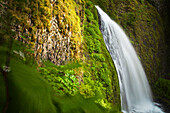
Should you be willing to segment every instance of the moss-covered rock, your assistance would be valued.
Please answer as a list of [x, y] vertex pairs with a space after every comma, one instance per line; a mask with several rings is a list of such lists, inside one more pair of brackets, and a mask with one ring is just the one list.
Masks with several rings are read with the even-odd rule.
[[105, 107], [108, 108], [112, 105], [116, 106], [116, 105], [120, 104], [120, 93], [118, 79], [115, 68], [109, 53], [106, 48], [102, 35], [99, 29], [98, 20], [98, 16], [97, 11], [95, 7], [92, 2], [87, 0], [86, 5], [85, 13], [84, 32], [84, 49], [85, 61], [86, 65], [84, 71], [83, 83], [81, 83], [81, 92], [86, 98], [93, 97], [96, 93], [100, 93], [103, 97], [99, 100], [97, 102], [101, 104]]

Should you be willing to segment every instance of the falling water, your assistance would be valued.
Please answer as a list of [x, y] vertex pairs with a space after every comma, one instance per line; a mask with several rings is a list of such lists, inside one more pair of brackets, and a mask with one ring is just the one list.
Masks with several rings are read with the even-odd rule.
[[161, 109], [155, 105], [152, 99], [152, 96], [149, 84], [146, 77], [145, 73], [139, 60], [135, 51], [128, 38], [124, 32], [119, 26], [119, 25], [112, 20], [110, 18], [100, 7], [96, 6], [97, 9], [99, 14], [100, 24], [100, 29], [103, 35], [104, 40], [107, 48], [111, 56], [116, 68], [118, 74], [120, 89], [121, 104], [122, 108], [122, 112], [127, 113], [163, 113]]

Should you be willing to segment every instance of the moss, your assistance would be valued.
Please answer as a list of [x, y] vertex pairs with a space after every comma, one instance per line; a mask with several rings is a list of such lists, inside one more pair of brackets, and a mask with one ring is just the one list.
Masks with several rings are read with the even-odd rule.
[[[57, 14], [59, 18], [59, 21], [61, 26], [60, 27], [59, 25], [60, 29], [65, 29], [65, 25], [67, 24], [70, 28], [69, 30], [70, 30], [72, 34], [70, 38], [72, 39], [72, 42], [70, 43], [74, 42], [75, 46], [76, 47], [74, 51], [76, 52], [73, 53], [72, 51], [71, 55], [72, 59], [80, 60], [81, 58], [81, 53], [79, 51], [81, 50], [82, 36], [80, 34], [82, 29], [80, 23], [81, 25], [80, 21], [80, 17], [76, 14], [76, 10], [75, 9], [79, 7], [79, 10], [77, 10], [77, 14], [80, 9], [79, 5], [81, 4], [77, 4], [73, 1], [67, 0], [69, 1], [61, 1], [56, 5], [54, 7], [57, 11], [58, 13]], [[64, 20], [66, 21], [61, 22], [63, 18], [62, 19], [63, 15], [65, 15]], [[83, 6], [83, 2], [81, 2], [82, 4]]]
[[161, 102], [165, 105], [167, 106], [167, 109], [169, 105], [170, 107], [170, 94], [169, 96], [170, 92], [170, 80], [164, 79], [163, 78], [159, 78], [155, 84], [154, 85], [154, 90], [153, 91], [156, 96], [155, 95], [155, 99]]
[[[85, 45], [84, 43], [85, 60], [86, 64], [83, 81], [84, 81], [83, 85], [81, 85], [80, 89], [87, 89], [88, 86], [90, 90], [86, 90], [87, 92], [82, 94], [84, 94], [86, 98], [87, 96], [88, 98], [91, 94], [90, 98], [91, 97], [96, 93], [96, 91], [103, 95], [104, 96], [102, 100], [100, 100], [101, 104], [103, 99], [104, 100], [103, 107], [106, 103], [107, 106], [111, 106], [109, 104], [115, 105], [120, 102], [119, 97], [119, 88], [117, 76], [114, 66], [113, 62], [109, 62], [112, 61], [112, 60], [107, 50], [101, 33], [99, 29], [98, 20], [98, 16], [97, 11], [91, 1], [87, 1], [86, 4], [85, 16], [84, 29], [84, 37]], [[86, 96], [86, 94], [86, 93], [89, 94]], [[88, 84], [91, 83], [93, 84]]]
[[[161, 78], [159, 78], [155, 84], [156, 94], [166, 97], [169, 101], [170, 97], [169, 95], [170, 93], [170, 80], [165, 79]], [[164, 92], [163, 94], [161, 93]]]

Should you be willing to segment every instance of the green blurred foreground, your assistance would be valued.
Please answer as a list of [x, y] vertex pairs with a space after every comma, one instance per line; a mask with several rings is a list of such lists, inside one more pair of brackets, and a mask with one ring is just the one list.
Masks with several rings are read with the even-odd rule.
[[[37, 71], [36, 66], [27, 62], [20, 56], [13, 53], [12, 54], [13, 50], [18, 50], [18, 49], [22, 50], [20, 46], [19, 42], [14, 42], [13, 47], [11, 54], [10, 67], [10, 72], [8, 72], [8, 83], [10, 100], [8, 108], [7, 113], [57, 113], [99, 113], [114, 112], [118, 112], [118, 107], [115, 111], [102, 108], [98, 103], [97, 105], [94, 101], [99, 97], [89, 98], [91, 99], [85, 99], [82, 95], [78, 94], [74, 96], [68, 95], [60, 96], [55, 96], [53, 91], [50, 85], [40, 74], [41, 73]], [[0, 73], [0, 111], [3, 111], [5, 105], [6, 99], [5, 87], [2, 73]], [[5, 63], [7, 47], [5, 43], [0, 46], [0, 54], [1, 52], [0, 60], [2, 67], [2, 69]], [[29, 60], [30, 63], [33, 60]]]

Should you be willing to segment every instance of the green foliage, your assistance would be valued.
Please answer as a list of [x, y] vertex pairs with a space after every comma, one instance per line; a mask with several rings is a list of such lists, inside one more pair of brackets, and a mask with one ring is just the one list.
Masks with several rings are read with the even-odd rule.
[[95, 97], [87, 99], [85, 99], [82, 95], [78, 94], [79, 95], [71, 96], [69, 95], [65, 95], [61, 97], [55, 97], [54, 100], [54, 104], [56, 105], [57, 109], [58, 112], [61, 113], [112, 113], [113, 110], [109, 110], [105, 108], [104, 109], [101, 105], [94, 102], [97, 98], [97, 94]]
[[93, 80], [93, 79], [90, 75], [90, 73], [85, 73], [85, 75], [83, 79], [84, 81], [85, 82], [81, 84], [80, 93], [82, 96], [83, 94], [85, 98], [91, 98], [96, 97], [96, 94], [98, 98], [96, 98], [95, 102], [100, 104], [102, 106], [108, 109], [111, 109], [111, 104], [107, 101], [109, 100], [105, 99], [106, 93], [105, 95], [106, 91], [105, 93], [106, 89], [107, 88], [102, 85], [105, 84], [100, 81], [96, 79], [97, 80]]
[[26, 4], [27, 0], [15, 0], [18, 2], [25, 2]]
[[40, 67], [39, 69], [41, 74], [49, 83], [53, 89], [56, 95], [60, 95], [60, 96], [69, 93], [67, 94], [73, 95], [77, 94], [79, 85], [78, 80], [76, 77], [74, 70], [74, 69], [78, 68], [82, 66], [83, 65], [78, 62], [70, 63], [69, 63], [65, 65], [57, 66], [52, 63], [48, 61], [44, 62], [45, 67]]
[[89, 16], [93, 18], [93, 14], [92, 13], [89, 9], [85, 9], [85, 12], [86, 16]]
[[91, 85], [82, 83], [81, 86], [81, 87], [80, 91], [82, 95], [84, 95], [85, 98], [88, 98], [96, 96], [95, 95], [94, 89], [93, 89]]
[[[90, 35], [95, 36], [96, 34], [93, 27], [88, 26], [88, 27], [87, 31]], [[94, 36], [94, 38], [95, 38], [95, 37]]]
[[133, 23], [135, 20], [135, 14], [130, 12], [130, 13], [127, 14], [127, 20], [128, 18], [127, 23], [129, 25], [133, 25]]
[[[10, 100], [9, 107], [7, 111], [7, 113], [57, 113], [55, 112], [62, 113], [84, 113], [82, 112], [89, 113], [105, 113], [112, 112], [107, 109], [104, 108], [100, 105], [93, 102], [99, 98], [96, 94], [93, 98], [86, 99], [81, 95], [77, 95], [73, 96], [69, 95], [59, 96], [55, 96], [59, 94], [57, 94], [51, 89], [52, 83], [53, 82], [48, 82], [44, 80], [38, 71], [37, 71], [35, 66], [31, 66], [26, 64], [23, 60], [18, 57], [13, 55], [11, 59], [10, 68], [11, 69], [9, 73], [8, 74], [8, 80], [9, 88]], [[67, 67], [72, 65], [68, 64], [66, 67], [67, 68], [62, 67], [58, 68], [51, 64], [46, 64], [51, 66], [47, 67], [40, 68], [40, 72], [44, 74], [43, 76], [47, 77], [48, 81], [56, 80], [53, 78], [50, 79], [49, 75], [50, 76], [54, 77], [58, 77], [56, 81], [60, 81], [60, 84], [56, 84], [60, 87], [61, 84], [65, 85], [65, 88], [68, 88], [68, 90], [72, 91], [71, 94], [73, 94], [74, 89], [69, 90], [69, 87], [74, 86], [78, 86], [76, 77], [74, 76], [74, 72], [72, 69], [76, 69], [75, 68], [80, 66], [79, 64], [75, 63], [71, 69], [71, 70]], [[0, 73], [0, 107], [0, 111], [2, 111], [5, 104], [5, 87], [2, 75], [2, 73]], [[2, 44], [4, 45], [0, 45], [0, 51], [1, 55], [0, 60], [1, 63], [5, 62], [5, 58], [6, 52], [8, 49], [6, 44]], [[14, 48], [12, 50], [16, 49], [19, 50], [18, 46], [20, 45], [20, 49], [23, 46], [15, 43], [18, 43], [16, 41], [13, 45]], [[63, 69], [67, 69], [64, 72]], [[62, 70], [57, 70], [57, 69], [61, 69]], [[94, 83], [90, 83], [91, 85]]]
[[144, 0], [138, 0], [142, 3], [144, 3]]
[[92, 38], [93, 37], [89, 36], [85, 38], [87, 39], [86, 42], [87, 46], [88, 44], [87, 48], [90, 54], [91, 53], [95, 50], [94, 42], [93, 44]]
[[93, 59], [99, 61], [104, 62], [105, 60], [104, 56], [101, 54], [93, 53], [92, 56], [92, 58], [95, 58]]
[[79, 84], [77, 79], [73, 70], [66, 70], [62, 71], [57, 69], [53, 63], [54, 67], [41, 67], [39, 68], [40, 72], [44, 79], [45, 78], [47, 80], [53, 89], [55, 91], [56, 95], [63, 95], [67, 93], [73, 95], [74, 95], [78, 92], [78, 88]]
[[26, 62], [26, 64], [31, 66], [36, 65], [36, 61], [35, 63], [33, 56], [34, 51], [30, 49], [29, 49], [28, 45], [16, 40], [15, 41], [14, 39], [12, 48], [13, 50], [11, 54], [15, 57], [16, 57], [24, 61], [25, 64]]
[[170, 80], [165, 79], [163, 78], [159, 78], [155, 84], [154, 85], [153, 89], [154, 99], [158, 101], [164, 105], [167, 110], [168, 110], [168, 109], [170, 105], [170, 94], [169, 96], [170, 92]]
[[[113, 91], [114, 88], [118, 88], [117, 90], [119, 91], [119, 86], [117, 87], [112, 84], [113, 77], [117, 76], [116, 73], [117, 72], [112, 70], [114, 70], [114, 66], [111, 58], [107, 50], [101, 33], [99, 29], [98, 20], [98, 16], [97, 11], [93, 4], [89, 1], [87, 0], [86, 5], [85, 16], [86, 20], [84, 23], [84, 36], [85, 44], [84, 51], [87, 52], [88, 55], [86, 55], [86, 64], [88, 64], [84, 67], [85, 73], [84, 71], [83, 83], [81, 83], [80, 88], [80, 92], [85, 98], [89, 98], [93, 97], [97, 94], [101, 94], [101, 98], [97, 101], [95, 101], [104, 107], [110, 109], [110, 107], [113, 103], [113, 100], [116, 104], [116, 98], [114, 101], [113, 92], [116, 93], [118, 93]], [[117, 81], [116, 83], [114, 83], [116, 86]], [[109, 104], [112, 103], [111, 105]]]
[[134, 41], [130, 40], [131, 44], [134, 44]]
[[99, 40], [95, 40], [95, 52], [100, 53], [101, 53], [101, 44]]
[[92, 6], [94, 6], [92, 2], [88, 0], [86, 0], [86, 7], [90, 9], [94, 7]]
[[155, 86], [155, 93], [160, 96], [160, 97], [165, 98], [169, 100], [170, 100], [170, 94], [169, 96], [170, 92], [170, 80], [165, 79], [161, 78], [159, 78], [157, 82], [156, 81], [154, 88]]
[[63, 65], [58, 66], [53, 64], [53, 63], [49, 61], [45, 61], [47, 62], [44, 62], [44, 65], [47, 67], [55, 67], [56, 69], [61, 71], [70, 70], [77, 68], [82, 67], [82, 64], [80, 62], [76, 61], [74, 63], [70, 63]]

